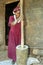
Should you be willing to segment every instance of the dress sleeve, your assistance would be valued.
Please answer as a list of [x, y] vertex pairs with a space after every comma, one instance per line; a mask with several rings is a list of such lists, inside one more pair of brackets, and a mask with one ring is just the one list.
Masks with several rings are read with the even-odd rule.
[[10, 16], [9, 19], [8, 26], [11, 27], [11, 23], [14, 21], [14, 17], [12, 16]]

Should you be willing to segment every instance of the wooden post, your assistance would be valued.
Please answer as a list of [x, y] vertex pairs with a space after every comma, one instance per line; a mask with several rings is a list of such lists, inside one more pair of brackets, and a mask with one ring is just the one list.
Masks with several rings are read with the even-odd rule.
[[24, 26], [23, 15], [23, 0], [20, 0], [20, 10], [21, 22], [21, 46], [23, 49], [24, 45]]
[[24, 45], [24, 26], [23, 15], [23, 0], [20, 0], [20, 10], [21, 22], [21, 46], [23, 49]]
[[21, 45], [18, 45], [16, 48], [16, 61], [17, 65], [26, 65], [27, 64], [28, 52], [28, 46], [26, 45], [24, 45], [24, 27], [23, 14], [23, 0], [20, 0], [20, 10], [21, 22]]

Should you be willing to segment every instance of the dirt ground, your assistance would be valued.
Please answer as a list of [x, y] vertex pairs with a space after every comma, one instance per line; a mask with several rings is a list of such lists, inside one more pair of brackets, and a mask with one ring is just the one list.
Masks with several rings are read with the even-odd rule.
[[5, 50], [1, 51], [0, 52], [0, 61], [9, 59], [7, 53], [8, 55], [7, 47]]
[[[7, 53], [8, 55], [8, 50], [6, 49], [2, 51], [0, 51], [0, 61], [7, 60], [9, 59]], [[43, 65], [43, 56], [36, 56], [36, 58], [39, 57], [39, 60], [42, 65]], [[30, 54], [30, 56], [31, 56], [31, 55]], [[33, 55], [33, 57], [34, 57], [34, 56]]]

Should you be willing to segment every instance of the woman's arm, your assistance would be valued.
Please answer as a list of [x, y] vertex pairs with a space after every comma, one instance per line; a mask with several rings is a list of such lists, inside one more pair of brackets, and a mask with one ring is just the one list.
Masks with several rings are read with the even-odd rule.
[[14, 25], [18, 22], [14, 21], [10, 23], [12, 24], [10, 25]]
[[10, 16], [9, 19], [8, 26], [11, 27], [11, 26], [16, 24], [17, 22], [18, 21], [14, 19], [14, 16]]

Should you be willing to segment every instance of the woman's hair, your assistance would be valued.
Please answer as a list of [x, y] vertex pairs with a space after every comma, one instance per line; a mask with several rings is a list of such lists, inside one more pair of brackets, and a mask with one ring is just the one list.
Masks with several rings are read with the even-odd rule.
[[13, 13], [17, 12], [15, 11], [20, 11], [20, 3], [17, 4], [19, 5], [15, 6], [17, 7], [13, 9]]

